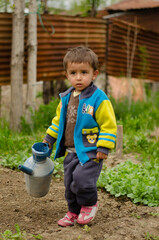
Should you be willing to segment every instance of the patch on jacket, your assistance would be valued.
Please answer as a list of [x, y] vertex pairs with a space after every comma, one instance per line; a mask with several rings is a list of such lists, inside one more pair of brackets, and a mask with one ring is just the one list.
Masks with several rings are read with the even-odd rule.
[[82, 109], [82, 113], [85, 114], [91, 114], [89, 115], [93, 116], [94, 108], [92, 105], [91, 107], [89, 103], [86, 107], [86, 103], [84, 103]]
[[95, 135], [87, 135], [87, 139], [90, 144], [91, 144], [95, 143], [98, 136], [96, 135], [98, 134], [93, 134]]

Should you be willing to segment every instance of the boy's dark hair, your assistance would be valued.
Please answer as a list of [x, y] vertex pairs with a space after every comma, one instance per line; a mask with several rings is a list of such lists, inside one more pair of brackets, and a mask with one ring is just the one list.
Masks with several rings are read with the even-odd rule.
[[98, 58], [96, 54], [89, 48], [84, 46], [80, 46], [72, 48], [69, 49], [64, 57], [63, 62], [64, 69], [65, 71], [67, 70], [67, 66], [68, 62], [75, 63], [83, 63], [81, 62], [89, 63], [92, 67], [94, 70], [94, 71], [98, 69]]

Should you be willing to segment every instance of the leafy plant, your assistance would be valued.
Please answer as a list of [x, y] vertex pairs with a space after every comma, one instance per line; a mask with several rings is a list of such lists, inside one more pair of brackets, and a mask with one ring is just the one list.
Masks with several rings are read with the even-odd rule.
[[98, 187], [102, 187], [104, 188], [113, 195], [117, 197], [126, 195], [127, 197], [131, 198], [134, 203], [141, 203], [145, 205], [152, 206], [159, 206], [159, 200], [158, 202], [159, 196], [159, 165], [155, 164], [157, 165], [155, 167], [151, 166], [151, 163], [147, 162], [143, 164], [135, 164], [130, 161], [125, 161], [127, 162], [122, 163], [111, 169], [107, 169], [106, 171], [102, 171], [99, 178], [97, 183]]
[[51, 125], [52, 118], [54, 117], [56, 113], [56, 109], [59, 102], [59, 99], [52, 99], [52, 101], [50, 101], [48, 105], [41, 104], [39, 108], [32, 117], [33, 127], [34, 131], [36, 131], [42, 128], [45, 129], [49, 126], [47, 125]]
[[[26, 240], [28, 239], [27, 235], [25, 231], [21, 231], [19, 226], [18, 224], [14, 224], [16, 225], [14, 226], [16, 231], [16, 233], [12, 233], [12, 231], [10, 230], [5, 230], [5, 232], [4, 233], [0, 233], [0, 240], [10, 240], [8, 239], [17, 240]], [[38, 235], [33, 235], [31, 236], [35, 239], [42, 239], [42, 236]]]
[[159, 236], [154, 236], [156, 235], [150, 234], [149, 232], [145, 234], [145, 240], [159, 240]]
[[31, 147], [35, 142], [39, 142], [43, 139], [42, 138], [39, 133], [33, 136], [23, 135], [25, 134], [20, 133], [16, 133], [12, 132], [9, 128], [9, 126], [5, 126], [5, 128], [1, 128], [0, 131], [1, 138], [0, 139], [1, 152], [0, 153], [1, 154], [0, 158], [2, 159], [1, 164], [2, 165], [6, 167], [9, 167], [13, 169], [18, 167], [18, 165], [24, 162], [31, 154]]
[[159, 216], [159, 213], [155, 212], [150, 212], [149, 215], [155, 217]]
[[91, 231], [91, 227], [87, 226], [89, 225], [84, 225], [83, 228], [84, 231], [88, 233]]
[[135, 213], [133, 213], [130, 215], [138, 219], [141, 219], [141, 216]]
[[[57, 161], [54, 161], [54, 170], [53, 175], [57, 178], [61, 178], [63, 176], [64, 170], [63, 165], [64, 157], [62, 157], [55, 160]], [[53, 158], [55, 154], [55, 150], [53, 150], [52, 154], [52, 158]]]

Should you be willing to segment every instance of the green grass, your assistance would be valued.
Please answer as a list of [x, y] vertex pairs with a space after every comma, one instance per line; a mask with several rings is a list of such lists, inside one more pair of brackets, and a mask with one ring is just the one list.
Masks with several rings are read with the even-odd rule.
[[[122, 124], [124, 129], [123, 144], [123, 149], [124, 153], [132, 153], [140, 155], [141, 164], [134, 164], [129, 160], [124, 163], [118, 165], [114, 168], [110, 169], [103, 169], [98, 182], [98, 187], [104, 189], [117, 197], [126, 195], [135, 203], [139, 203], [150, 206], [159, 206], [159, 141], [157, 138], [150, 136], [155, 127], [159, 127], [159, 112], [158, 108], [159, 104], [159, 93], [157, 93], [156, 97], [146, 102], [133, 102], [130, 109], [128, 109], [128, 105], [126, 100], [117, 102], [113, 99], [111, 99], [115, 112], [118, 124]], [[22, 120], [22, 129], [21, 133], [14, 133], [9, 129], [8, 124], [1, 120], [0, 137], [0, 150], [1, 165], [15, 169], [17, 169], [18, 165], [23, 163], [27, 158], [31, 156], [31, 146], [36, 142], [41, 142], [45, 135], [46, 130], [56, 112], [56, 108], [59, 101], [53, 99], [47, 106], [41, 105], [39, 109], [32, 118], [33, 123], [31, 127], [26, 123], [24, 117]], [[55, 167], [54, 174], [57, 178], [63, 176], [63, 157], [54, 161]], [[53, 159], [55, 152], [55, 145], [54, 147], [51, 159]]]
[[[56, 108], [59, 102], [59, 99], [54, 100], [54, 99], [47, 105], [40, 105], [39, 110], [35, 112], [35, 114], [32, 118], [33, 123], [32, 126], [28, 125], [25, 120], [26, 119], [22, 118], [22, 129], [21, 133], [16, 133], [10, 130], [8, 123], [7, 123], [3, 120], [0, 121], [0, 137], [1, 135], [0, 142], [0, 157], [1, 161], [0, 164], [5, 167], [8, 167], [14, 169], [18, 169], [19, 164], [23, 164], [32, 154], [32, 150], [31, 149], [32, 145], [36, 142], [41, 142], [45, 136], [48, 125], [51, 125], [51, 121], [53, 117], [56, 113]], [[54, 172], [54, 176], [59, 177], [63, 174], [63, 158], [57, 159], [58, 160], [54, 162], [55, 167]], [[54, 158], [55, 150], [55, 145], [51, 157], [52, 160]]]

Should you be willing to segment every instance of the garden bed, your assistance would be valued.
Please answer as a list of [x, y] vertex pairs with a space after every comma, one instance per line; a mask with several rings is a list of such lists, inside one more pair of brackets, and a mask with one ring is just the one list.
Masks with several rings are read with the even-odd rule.
[[[63, 180], [53, 178], [49, 192], [44, 198], [34, 198], [28, 195], [25, 189], [24, 177], [22, 172], [6, 168], [0, 167], [0, 184], [1, 188], [0, 201], [0, 214], [1, 218], [0, 223], [0, 232], [3, 233], [8, 229], [15, 233], [14, 225], [18, 224], [21, 230], [21, 232], [26, 231], [27, 235], [27, 239], [35, 239], [32, 234], [36, 235], [41, 234], [43, 240], [103, 240], [159, 240], [159, 207], [151, 207], [140, 205], [136, 205], [130, 201], [127, 197], [122, 197], [116, 198], [103, 190], [98, 190], [99, 202], [99, 209], [93, 222], [88, 226], [81, 226], [77, 224], [72, 227], [63, 228], [58, 226], [57, 223], [58, 219], [64, 216], [67, 211], [67, 206], [64, 197], [64, 189]], [[109, 157], [106, 163], [109, 167], [113, 166], [119, 162]], [[133, 161], [133, 156], [131, 155], [129, 156]]]

